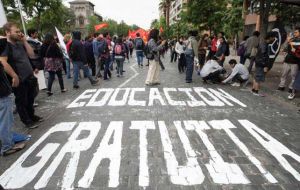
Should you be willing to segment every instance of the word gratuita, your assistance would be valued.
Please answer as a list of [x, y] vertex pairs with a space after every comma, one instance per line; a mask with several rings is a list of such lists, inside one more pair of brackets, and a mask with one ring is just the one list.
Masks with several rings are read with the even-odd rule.
[[[247, 107], [246, 105], [223, 90], [221, 89], [216, 90], [210, 88], [206, 89], [202, 87], [197, 87], [193, 88], [163, 88], [161, 93], [158, 88], [120, 88], [112, 89], [114, 88], [93, 89], [87, 90], [84, 92], [70, 104], [67, 108], [88, 107], [114, 106], [123, 106], [127, 105], [132, 106], [154, 106], [155, 104], [159, 104], [163, 106], [169, 105], [172, 106], [187, 106], [192, 107], [211, 106], [215, 107], [228, 106], [234, 106], [233, 103], [234, 103], [242, 107]], [[144, 96], [145, 94], [149, 98], [145, 100]], [[137, 96], [141, 96], [143, 97], [138, 100]], [[181, 98], [175, 98], [179, 96]]]
[[[67, 159], [67, 165], [61, 180], [57, 184], [63, 189], [90, 188], [97, 174], [96, 172], [102, 160], [109, 159], [108, 186], [114, 188], [119, 187], [119, 174], [121, 165], [122, 141], [124, 126], [123, 121], [111, 121], [108, 126], [101, 141], [96, 138], [100, 131], [101, 127], [101, 122], [80, 122], [77, 126], [75, 122], [70, 122], [57, 124], [46, 133], [32, 146], [7, 170], [0, 177], [0, 184], [9, 189], [25, 188], [26, 185], [35, 182], [31, 185], [36, 189], [46, 188], [51, 178], [57, 170], [62, 170], [59, 167], [63, 159]], [[248, 148], [235, 134], [236, 126], [228, 120], [214, 120], [209, 122], [193, 120], [185, 121], [174, 121], [172, 125], [167, 127], [165, 121], [132, 121], [129, 128], [133, 133], [139, 133], [139, 186], [144, 187], [149, 186], [150, 180], [148, 161], [148, 146], [147, 133], [151, 130], [158, 130], [160, 134], [164, 157], [168, 176], [172, 184], [188, 186], [201, 184], [205, 181], [205, 176], [197, 160], [197, 154], [200, 155], [194, 150], [186, 133], [189, 132], [197, 134], [209, 152], [210, 161], [201, 166], [206, 168], [213, 182], [217, 184], [247, 184], [251, 183], [238, 164], [225, 162], [222, 157], [216, 149], [206, 133], [205, 130], [223, 130], [232, 141], [238, 149], [240, 149], [268, 182], [273, 183], [278, 183], [277, 179], [264, 167], [260, 160], [255, 157]], [[274, 138], [258, 127], [247, 120], [237, 120], [241, 125], [251, 135], [278, 161], [279, 165], [291, 174], [296, 180], [300, 181], [300, 174], [288, 161], [284, 156], [288, 156], [296, 161], [300, 164], [300, 157]], [[170, 127], [175, 127], [183, 147], [187, 161], [180, 166], [174, 152], [169, 133]], [[76, 176], [80, 158], [86, 151], [92, 148], [93, 143], [97, 145], [86, 168], [80, 168], [85, 170], [81, 176]], [[45, 142], [52, 135], [57, 135], [64, 133], [68, 134], [68, 138], [65, 144]], [[32, 160], [34, 155], [37, 158], [33, 165], [23, 164], [27, 160]], [[87, 134], [83, 138], [82, 133]], [[40, 146], [43, 142], [45, 146]]]

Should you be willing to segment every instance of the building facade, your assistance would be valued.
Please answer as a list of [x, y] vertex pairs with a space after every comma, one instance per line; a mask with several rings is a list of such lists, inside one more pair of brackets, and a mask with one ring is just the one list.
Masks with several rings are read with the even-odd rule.
[[180, 14], [184, 9], [184, 4], [187, 3], [187, 0], [176, 0], [171, 3], [170, 12], [170, 25], [171, 25], [175, 23], [179, 20], [180, 20]]
[[100, 18], [100, 20], [102, 20], [101, 16], [95, 13], [94, 8], [95, 5], [92, 3], [86, 0], [76, 0], [69, 2], [70, 4], [70, 8], [74, 13], [76, 18], [75, 25], [75, 30], [79, 30], [80, 31], [84, 34], [86, 35], [87, 33], [86, 25], [89, 24], [89, 17], [92, 16], [96, 16]]

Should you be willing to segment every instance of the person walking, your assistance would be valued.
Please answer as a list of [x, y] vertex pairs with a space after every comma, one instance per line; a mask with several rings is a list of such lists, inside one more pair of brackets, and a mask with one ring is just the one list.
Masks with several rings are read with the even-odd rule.
[[74, 89], [78, 89], [79, 87], [78, 82], [79, 74], [79, 70], [83, 68], [84, 74], [89, 80], [92, 85], [97, 85], [99, 81], [93, 78], [91, 75], [88, 67], [86, 55], [84, 47], [81, 41], [81, 32], [79, 31], [74, 31], [73, 33], [72, 31], [73, 38], [72, 43], [70, 46], [70, 50], [69, 54], [73, 64], [73, 87]]
[[140, 36], [140, 33], [137, 33], [136, 36], [136, 38], [134, 42], [136, 51], [136, 55], [138, 64], [139, 67], [143, 67], [143, 56], [144, 58], [143, 52], [145, 45], [143, 40]]
[[40, 56], [44, 61], [45, 65], [45, 69], [49, 74], [48, 80], [47, 91], [48, 96], [49, 96], [53, 95], [52, 89], [52, 85], [55, 79], [55, 75], [57, 75], [61, 91], [63, 93], [67, 91], [68, 90], [64, 88], [64, 84], [62, 75], [63, 65], [63, 58], [64, 58], [63, 54], [61, 50], [56, 43], [56, 42], [53, 35], [49, 33], [45, 35], [45, 39], [41, 47], [41, 52]]
[[192, 78], [194, 67], [194, 63], [196, 66], [199, 62], [198, 57], [198, 42], [196, 39], [196, 37], [198, 33], [197, 31], [189, 31], [189, 37], [186, 43], [186, 47], [185, 54], [187, 67], [186, 74], [186, 83], [190, 83], [192, 82]]
[[148, 58], [150, 62], [149, 64], [149, 68], [145, 84], [148, 86], [161, 84], [160, 83], [159, 76], [160, 71], [159, 68], [159, 51], [164, 48], [164, 46], [166, 42], [165, 40], [160, 43], [162, 44], [158, 44], [159, 38], [159, 30], [155, 29], [152, 29], [149, 34], [149, 38], [147, 46], [147, 52], [146, 50], [147, 55], [147, 59]]
[[127, 51], [125, 46], [121, 37], [119, 37], [116, 42], [115, 46], [113, 48], [113, 55], [115, 60], [117, 64], [117, 77], [123, 76], [123, 65], [125, 60], [126, 54]]
[[87, 58], [87, 60], [89, 67], [92, 71], [92, 76], [96, 76], [96, 67], [94, 54], [93, 49], [93, 37], [91, 36], [89, 36], [85, 38], [85, 41], [84, 46]]

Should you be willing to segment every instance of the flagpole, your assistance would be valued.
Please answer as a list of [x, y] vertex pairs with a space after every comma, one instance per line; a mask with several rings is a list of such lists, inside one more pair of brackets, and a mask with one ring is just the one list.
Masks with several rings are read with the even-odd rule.
[[4, 27], [2, 26], [7, 23], [7, 19], [5, 14], [4, 7], [2, 1], [3, 0], [0, 0], [0, 17], [1, 15], [0, 22], [0, 27]]
[[22, 6], [20, 0], [18, 0], [18, 6], [21, 19], [23, 28], [23, 33], [24, 31], [25, 36], [27, 36], [27, 33], [25, 25], [24, 19], [22, 15]]

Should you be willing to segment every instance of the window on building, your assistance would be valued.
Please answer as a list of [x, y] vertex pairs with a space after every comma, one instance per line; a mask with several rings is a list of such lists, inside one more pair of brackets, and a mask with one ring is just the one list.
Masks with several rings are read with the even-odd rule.
[[78, 21], [79, 19], [79, 25], [82, 26], [85, 24], [85, 20], [83, 16], [79, 16]]

